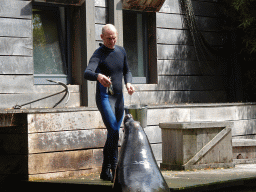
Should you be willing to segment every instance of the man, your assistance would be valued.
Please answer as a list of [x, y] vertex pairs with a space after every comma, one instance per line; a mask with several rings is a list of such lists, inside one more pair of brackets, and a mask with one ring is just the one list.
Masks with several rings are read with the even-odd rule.
[[[103, 45], [96, 50], [92, 56], [86, 69], [84, 75], [85, 79], [93, 81], [97, 81], [96, 92], [96, 103], [98, 108], [100, 112], [104, 123], [108, 131], [107, 135], [107, 139], [103, 151], [103, 161], [102, 170], [100, 178], [104, 180], [112, 180], [114, 175], [117, 164], [118, 156], [118, 150], [119, 130], [122, 122], [124, 111], [124, 103], [122, 87], [122, 79], [124, 76], [124, 79], [128, 93], [131, 95], [134, 93], [135, 89], [131, 84], [132, 76], [128, 66], [126, 53], [123, 47], [115, 45], [117, 40], [117, 36], [118, 34], [116, 28], [110, 24], [106, 24], [102, 29], [101, 39], [103, 40]], [[111, 175], [110, 168], [112, 172]]]

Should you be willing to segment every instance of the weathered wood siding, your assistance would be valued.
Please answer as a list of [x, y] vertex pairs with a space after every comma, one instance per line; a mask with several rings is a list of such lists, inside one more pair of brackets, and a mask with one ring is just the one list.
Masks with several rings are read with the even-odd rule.
[[[34, 84], [33, 47], [33, 38], [32, 15], [32, 1], [2, 0], [0, 4], [0, 102], [0, 108], [11, 108], [17, 105], [21, 105], [56, 93], [56, 90], [61, 91], [65, 88], [59, 85], [46, 86], [42, 85], [36, 86]], [[31, 104], [23, 106], [23, 108], [48, 107], [52, 107], [63, 97], [64, 93]], [[64, 106], [76, 107], [80, 106], [80, 90], [78, 86], [69, 86], [70, 92], [70, 101], [66, 106], [63, 102], [57, 107], [66, 107]]]
[[[197, 60], [195, 49], [188, 27], [185, 21], [185, 16], [182, 12], [179, 0], [166, 0], [161, 9], [156, 15], [157, 53], [157, 65], [158, 83], [144, 85], [140, 84], [136, 85], [138, 91], [139, 89], [140, 100], [145, 104], [183, 103], [199, 103], [222, 102], [226, 102], [227, 99], [225, 83], [226, 73], [225, 65], [216, 59], [215, 57], [214, 66], [210, 66], [213, 73], [209, 70], [209, 66], [200, 66]], [[213, 46], [218, 47], [223, 45], [222, 39], [225, 34], [222, 30], [221, 17], [221, 5], [215, 1], [210, 0], [206, 1], [201, 1], [195, 0], [193, 3], [194, 10], [198, 27], [208, 42]], [[139, 101], [137, 96], [132, 96], [132, 102], [137, 103]], [[129, 101], [129, 96], [126, 94], [125, 99]]]
[[30, 1], [16, 1], [2, 0], [0, 7], [0, 53], [0, 93], [21, 93], [28, 92], [33, 86], [33, 63], [32, 22], [32, 5]]
[[28, 172], [30, 180], [37, 179], [48, 179], [57, 175], [61, 177], [73, 175], [76, 176], [88, 173], [91, 171], [96, 171], [101, 167], [102, 161], [102, 148], [104, 145], [106, 138], [106, 129], [104, 129], [104, 125], [97, 110], [89, 110], [87, 111], [57, 113], [50, 113], [42, 114], [44, 113], [30, 114], [28, 116], [28, 144], [29, 142], [28, 150], [29, 154], [28, 163]]
[[96, 48], [100, 47], [99, 46], [99, 43], [102, 43], [101, 37], [100, 37], [102, 29], [102, 28], [105, 24], [109, 23], [108, 14], [109, 11], [108, 2], [107, 0], [95, 0], [95, 32]]
[[[95, 108], [76, 108], [64, 109], [51, 109], [9, 110], [2, 110], [0, 116], [0, 180], [3, 181], [17, 179], [27, 179], [31, 180], [78, 176], [92, 172], [99, 172], [101, 168], [103, 159], [103, 148], [106, 140], [107, 130], [101, 118], [99, 111]], [[161, 130], [157, 127], [152, 126], [144, 129], [152, 145], [153, 151], [159, 163], [161, 162]], [[120, 130], [120, 146], [123, 138], [123, 131]]]
[[[77, 176], [100, 170], [102, 163], [102, 149], [106, 140], [106, 130], [101, 118], [99, 111], [95, 108], [72, 108], [70, 109], [35, 109], [16, 111], [13, 115], [11, 110], [2, 110], [0, 117], [0, 153], [0, 179], [9, 177], [13, 180], [14, 176], [25, 179], [29, 177], [30, 180], [37, 179], [45, 179], [63, 177]], [[255, 123], [255, 115], [256, 105], [247, 103], [235, 103], [231, 104], [191, 104], [171, 105], [150, 107], [148, 110], [147, 127], [144, 129], [151, 144], [153, 152], [158, 163], [162, 163], [162, 138], [159, 123], [168, 122], [211, 122], [226, 121], [235, 123], [232, 129], [232, 137], [236, 139], [244, 139], [249, 138], [254, 139], [256, 134]], [[120, 142], [124, 134], [120, 129]]]

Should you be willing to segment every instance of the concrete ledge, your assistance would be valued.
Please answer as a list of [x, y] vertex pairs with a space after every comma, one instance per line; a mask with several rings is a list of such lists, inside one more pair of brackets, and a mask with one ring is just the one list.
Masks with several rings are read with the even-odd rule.
[[198, 169], [196, 170], [211, 168], [232, 168], [234, 167], [234, 163], [212, 163], [206, 164], [190, 165], [177, 165], [173, 164], [161, 163], [161, 170], [178, 170], [176, 171], [181, 170], [194, 170]]
[[159, 125], [161, 129], [189, 129], [206, 128], [215, 128], [226, 127], [230, 128], [234, 125], [233, 124], [232, 122], [181, 122], [177, 123], [160, 123]]
[[256, 159], [234, 159], [233, 162], [235, 165], [240, 164], [256, 164]]
[[237, 147], [252, 146], [256, 146], [256, 140], [254, 139], [232, 139], [232, 145], [233, 147]]

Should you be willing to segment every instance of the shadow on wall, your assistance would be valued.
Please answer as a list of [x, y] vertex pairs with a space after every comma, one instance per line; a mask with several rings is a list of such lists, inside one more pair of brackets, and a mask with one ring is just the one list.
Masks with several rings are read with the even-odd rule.
[[159, 83], [157, 89], [156, 95], [157, 103], [181, 103], [206, 102], [226, 102], [225, 88], [224, 86], [225, 74], [223, 74], [225, 70], [225, 66], [219, 57], [214, 58], [214, 75], [209, 71], [213, 71], [211, 70], [209, 65], [201, 66], [196, 57], [195, 49], [192, 42], [191, 37], [187, 30], [179, 30], [179, 35], [176, 41], [176, 45], [168, 45], [158, 44], [158, 70], [159, 74], [158, 81]]

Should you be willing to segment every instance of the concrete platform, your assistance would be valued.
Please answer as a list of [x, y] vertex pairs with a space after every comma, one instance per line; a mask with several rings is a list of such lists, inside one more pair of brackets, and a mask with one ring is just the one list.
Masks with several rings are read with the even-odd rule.
[[[256, 164], [241, 164], [229, 169], [209, 169], [190, 171], [161, 171], [168, 184], [170, 188], [170, 191], [187, 191], [191, 192], [196, 191], [196, 192], [203, 191], [216, 191], [220, 192], [229, 191], [249, 192], [256, 191]], [[99, 190], [112, 190], [112, 183], [100, 180], [99, 173], [93, 173], [82, 177], [48, 180], [35, 181], [26, 183], [27, 185], [33, 187], [29, 189], [35, 189], [34, 186], [43, 190], [46, 186], [47, 191], [55, 191], [54, 186], [58, 187], [59, 191], [72, 191], [76, 189], [91, 189], [88, 191]]]

